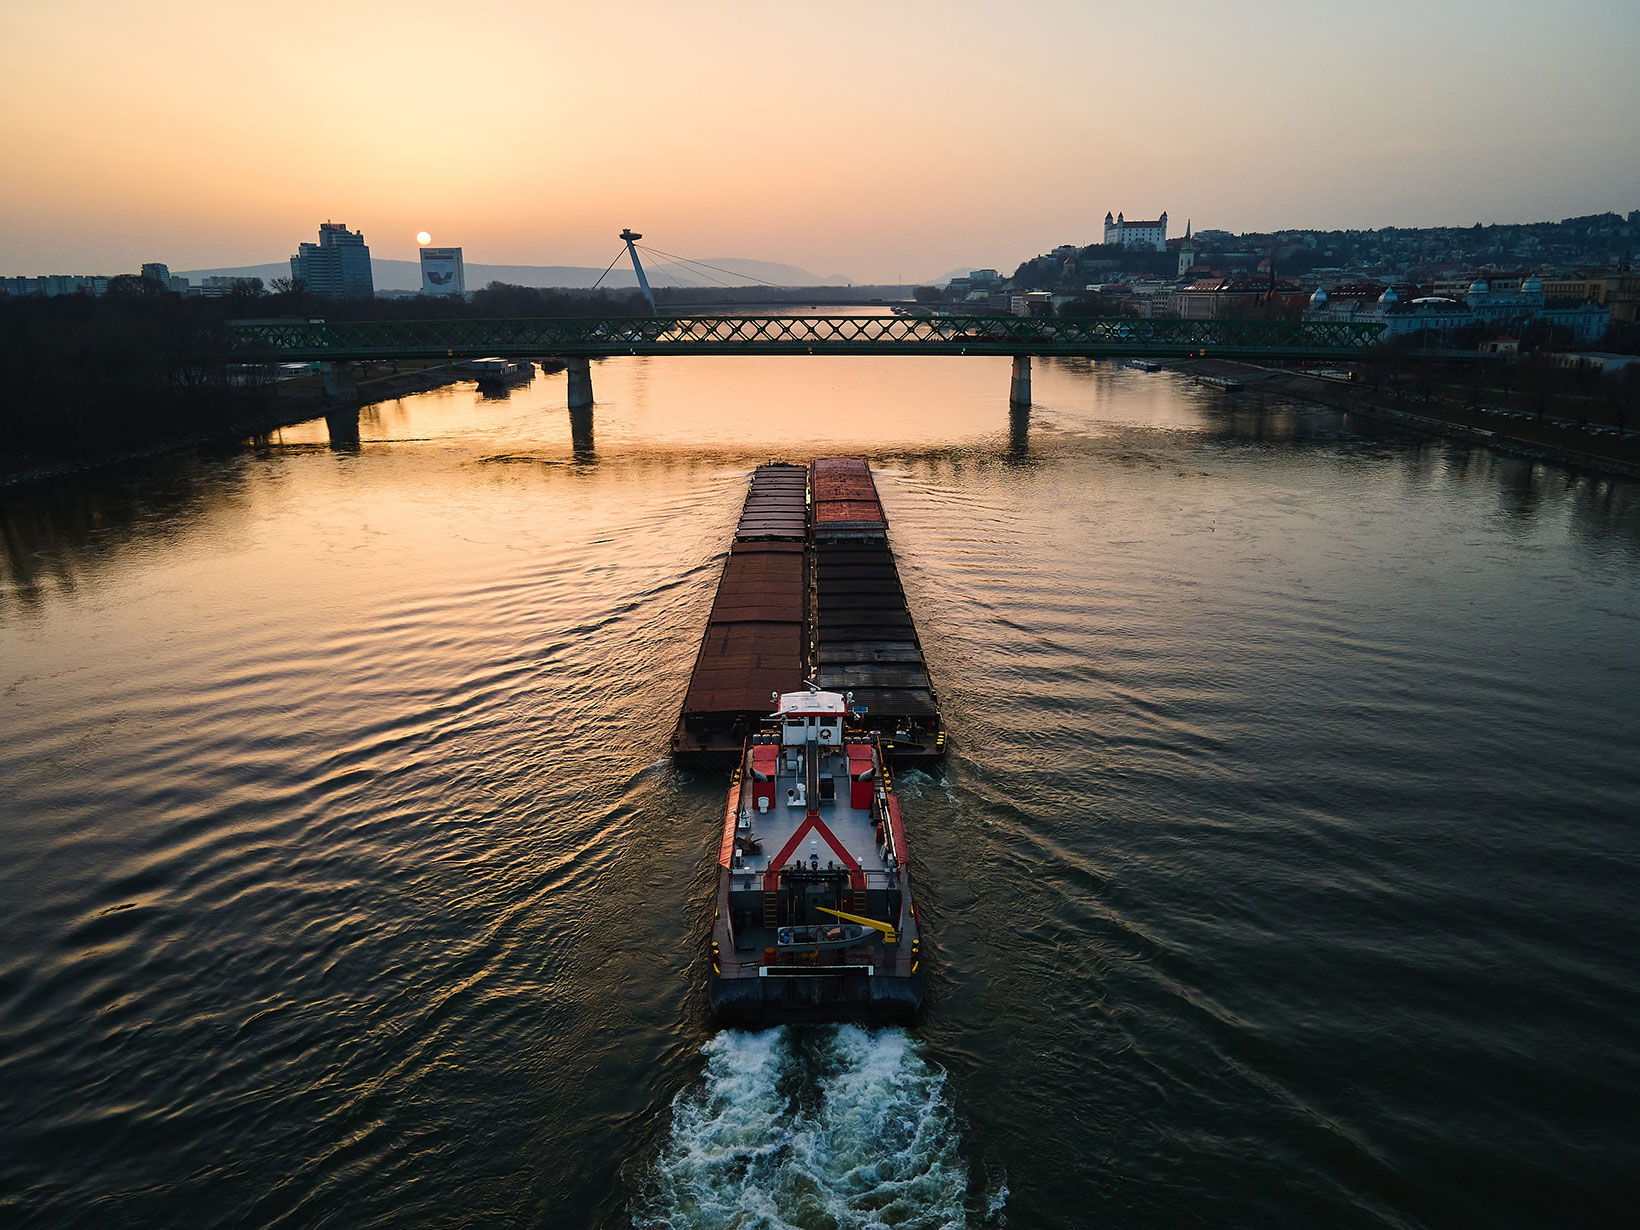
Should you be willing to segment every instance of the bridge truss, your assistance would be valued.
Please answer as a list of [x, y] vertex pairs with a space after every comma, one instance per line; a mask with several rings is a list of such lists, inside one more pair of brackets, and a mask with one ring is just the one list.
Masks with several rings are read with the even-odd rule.
[[1327, 321], [1222, 320], [838, 315], [834, 316], [711, 316], [517, 319], [510, 320], [241, 322], [228, 327], [236, 357], [248, 361], [346, 361], [401, 358], [595, 358], [622, 355], [712, 355], [899, 354], [1175, 358], [1203, 355], [1233, 359], [1346, 359], [1363, 356], [1380, 340], [1383, 324]]

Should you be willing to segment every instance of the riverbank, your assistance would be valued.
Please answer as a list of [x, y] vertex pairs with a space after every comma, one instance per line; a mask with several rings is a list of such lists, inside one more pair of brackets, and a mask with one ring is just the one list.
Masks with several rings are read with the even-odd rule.
[[1168, 365], [1168, 369], [1188, 375], [1207, 385], [1236, 384], [1225, 392], [1227, 400], [1277, 394], [1397, 424], [1413, 430], [1479, 443], [1529, 457], [1640, 479], [1640, 433], [1546, 414], [1538, 415], [1498, 403], [1507, 397], [1478, 398], [1471, 405], [1434, 392], [1416, 393], [1373, 388], [1340, 372], [1314, 373], [1204, 357]]
[[325, 395], [319, 375], [278, 382], [268, 392], [268, 399], [259, 410], [235, 413], [219, 426], [164, 437], [140, 448], [124, 448], [82, 457], [51, 459], [25, 456], [0, 462], [0, 486], [22, 486], [196, 447], [207, 447], [260, 436], [337, 412], [372, 405], [474, 379], [472, 373], [455, 370], [447, 365], [414, 367], [384, 363], [365, 366], [365, 375], [355, 381], [355, 396], [343, 399]]

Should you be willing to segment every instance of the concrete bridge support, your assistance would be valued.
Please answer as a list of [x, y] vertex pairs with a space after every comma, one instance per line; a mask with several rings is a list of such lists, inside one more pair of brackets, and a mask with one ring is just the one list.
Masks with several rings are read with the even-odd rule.
[[335, 401], [356, 401], [358, 396], [357, 384], [353, 364], [345, 362], [322, 362], [320, 366], [323, 392], [326, 398]]
[[1029, 407], [1032, 399], [1031, 390], [1031, 355], [1017, 355], [1013, 357], [1009, 399], [1011, 407]]
[[589, 359], [572, 357], [567, 360], [568, 406], [571, 411], [591, 408], [594, 402]]

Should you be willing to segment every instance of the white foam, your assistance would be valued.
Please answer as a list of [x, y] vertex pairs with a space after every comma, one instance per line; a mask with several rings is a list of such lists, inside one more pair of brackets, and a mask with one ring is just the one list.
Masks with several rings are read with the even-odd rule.
[[701, 1083], [674, 1099], [672, 1131], [652, 1170], [649, 1187], [632, 1210], [635, 1226], [673, 1230], [705, 1226], [788, 1227], [831, 1225], [857, 1230], [886, 1226], [953, 1229], [967, 1226], [968, 1169], [959, 1152], [960, 1126], [945, 1096], [945, 1071], [922, 1056], [919, 1044], [903, 1031], [844, 1027], [718, 1034], [703, 1049], [708, 1064]]

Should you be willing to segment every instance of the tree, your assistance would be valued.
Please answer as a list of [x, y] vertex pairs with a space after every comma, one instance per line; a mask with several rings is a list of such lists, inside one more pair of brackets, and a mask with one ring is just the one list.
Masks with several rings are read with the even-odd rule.
[[1541, 422], [1545, 416], [1554, 382], [1554, 370], [1546, 354], [1534, 354], [1526, 367], [1525, 376], [1528, 390], [1532, 396], [1537, 419]]
[[1619, 371], [1606, 374], [1602, 383], [1603, 392], [1614, 424], [1620, 432], [1627, 430], [1628, 424], [1636, 413], [1640, 413], [1640, 363], [1631, 363]]
[[116, 299], [130, 299], [146, 297], [154, 293], [157, 283], [133, 274], [123, 274], [110, 277], [106, 293], [108, 297]]

